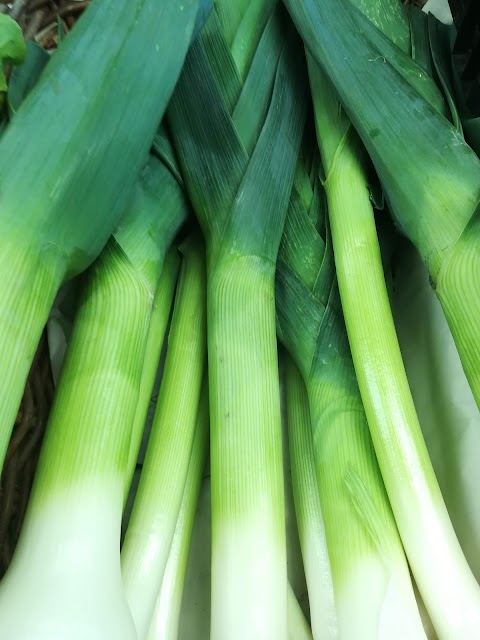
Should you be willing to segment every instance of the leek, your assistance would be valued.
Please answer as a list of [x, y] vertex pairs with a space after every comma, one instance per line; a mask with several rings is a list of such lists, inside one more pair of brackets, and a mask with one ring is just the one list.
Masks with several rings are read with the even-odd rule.
[[[310, 189], [307, 181], [297, 181], [299, 191], [295, 190], [289, 210], [278, 261], [276, 294], [279, 336], [298, 365], [307, 387], [312, 425], [316, 475], [323, 515], [334, 588], [339, 634], [342, 639], [399, 638], [425, 638], [415, 599], [407, 564], [376, 460], [351, 360], [338, 298], [331, 244], [327, 233], [325, 242], [319, 232], [325, 223], [322, 219], [320, 186], [315, 176]], [[315, 174], [314, 166], [306, 175]], [[321, 601], [310, 605], [322, 607]]]
[[208, 389], [205, 385], [201, 393], [194, 439], [192, 446], [191, 456], [182, 501], [171, 548], [169, 554], [160, 592], [147, 636], [148, 640], [177, 640], [181, 607], [186, 571], [195, 516], [207, 457], [209, 428], [208, 401]]
[[314, 456], [308, 399], [303, 381], [297, 367], [292, 360], [288, 357], [286, 373], [286, 385], [289, 443], [296, 514], [308, 589], [313, 637], [316, 640], [338, 638], [338, 626], [335, 605], [331, 570], [323, 518], [315, 472]]
[[164, 268], [156, 291], [150, 320], [139, 394], [132, 430], [125, 486], [125, 500], [127, 499], [134, 474], [150, 406], [150, 402], [155, 384], [163, 345], [174, 297], [176, 283], [180, 266], [180, 258], [177, 247], [173, 247], [170, 251], [165, 260]]
[[466, 558], [477, 580], [480, 581], [480, 513], [478, 509], [478, 487], [480, 483], [480, 470], [478, 459], [480, 448], [480, 415], [462, 368], [458, 354], [439, 302], [430, 286], [428, 274], [414, 247], [406, 241], [397, 253], [395, 261], [395, 283], [392, 307], [406, 369], [428, 449], [449, 514]]
[[0, 179], [2, 186], [0, 214], [0, 234], [2, 241], [0, 272], [4, 287], [0, 309], [0, 370], [3, 382], [0, 398], [0, 462], [1, 466], [34, 354], [57, 292], [62, 282], [87, 268], [104, 246], [124, 211], [127, 198], [146, 159], [151, 142], [175, 83], [189, 45], [199, 0], [185, 0], [180, 7], [174, 0], [159, 3], [155, 0], [94, 0], [45, 69], [40, 79], [16, 113], [0, 141]]
[[156, 158], [151, 158], [136, 189], [132, 203], [120, 226], [88, 273], [49, 420], [23, 529], [11, 566], [0, 586], [0, 615], [2, 634], [12, 640], [86, 640], [135, 640], [136, 634], [121, 580], [119, 545], [125, 476], [132, 424], [137, 403], [153, 297], [160, 275], [166, 248], [188, 211], [182, 192], [166, 168]]
[[146, 638], [157, 598], [159, 594], [181, 504], [191, 453], [206, 357], [205, 262], [203, 240], [194, 234], [183, 245], [183, 261], [175, 301], [164, 371], [156, 409], [140, 479], [121, 554], [122, 573], [128, 600], [136, 626], [139, 640]]
[[284, 490], [285, 518], [288, 584], [295, 595], [305, 616], [310, 618], [308, 590], [304, 565], [302, 559], [302, 552], [296, 515], [294, 494], [292, 462], [289, 449], [289, 424], [287, 416], [286, 371], [286, 363], [285, 350], [279, 349], [279, 376], [281, 411], [283, 462]]
[[[378, 0], [374, 3], [346, 0], [285, 0], [308, 49], [315, 60], [325, 71], [338, 91], [339, 97], [359, 134], [376, 168], [393, 215], [399, 227], [417, 248], [429, 271], [432, 283], [441, 303], [459, 351], [464, 369], [477, 402], [480, 406], [480, 308], [480, 254], [478, 247], [480, 228], [480, 160], [430, 97], [435, 88], [427, 73], [391, 40], [392, 30], [386, 36], [373, 23], [373, 17], [391, 4]], [[354, 4], [370, 14], [365, 16]]]
[[[460, 547], [436, 479], [423, 438], [404, 367], [388, 298], [367, 178], [367, 172], [363, 149], [348, 119], [343, 112], [335, 89], [326, 75], [310, 57], [309, 66], [318, 140], [325, 174], [325, 183], [339, 288], [356, 373], [377, 456], [398, 527], [416, 580], [438, 633], [451, 634], [455, 633], [476, 634], [480, 628], [480, 593]], [[372, 20], [387, 33], [393, 32], [399, 47], [406, 48], [405, 29], [393, 31], [387, 18], [381, 21], [372, 9]], [[401, 10], [401, 5], [393, 1], [392, 6]]]
[[[287, 584], [282, 449], [274, 295], [275, 263], [303, 128], [305, 101], [301, 58], [293, 32], [287, 38], [282, 14], [266, 0], [228, 2], [220, 1], [199, 42], [192, 46], [169, 110], [171, 129], [185, 183], [206, 239], [207, 249], [209, 387], [211, 420], [212, 553], [212, 640], [262, 639], [287, 640]], [[239, 67], [227, 44], [238, 37], [222, 35], [221, 22], [242, 35], [242, 59], [247, 60], [246, 71]], [[234, 24], [221, 16], [236, 15]]]
[[179, 626], [178, 640], [190, 640], [194, 638], [198, 640], [210, 640], [211, 598], [211, 509], [210, 476], [206, 473], [201, 488], [197, 512], [195, 518], [187, 567]]

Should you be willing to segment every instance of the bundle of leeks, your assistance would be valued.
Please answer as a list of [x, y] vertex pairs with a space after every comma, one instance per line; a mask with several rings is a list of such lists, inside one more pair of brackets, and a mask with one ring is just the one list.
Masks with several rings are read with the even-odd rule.
[[480, 514], [475, 502], [476, 452], [480, 450], [480, 332], [479, 160], [463, 138], [450, 50], [451, 32], [426, 11], [445, 17], [445, 5], [429, 1], [423, 11], [395, 0], [285, 0], [217, 0], [209, 2], [94, 1], [51, 59], [35, 64], [10, 20], [1, 65], [20, 64], [0, 90], [9, 113], [0, 142], [0, 219], [5, 291], [0, 307], [1, 429], [5, 449], [36, 344], [48, 317], [57, 385], [23, 528], [10, 568], [0, 584], [0, 636], [14, 640], [174, 640], [415, 639], [466, 640], [480, 637]]

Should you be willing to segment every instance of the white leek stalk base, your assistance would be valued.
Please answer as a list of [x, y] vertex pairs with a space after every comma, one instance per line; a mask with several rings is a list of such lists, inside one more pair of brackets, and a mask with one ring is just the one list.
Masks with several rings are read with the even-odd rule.
[[303, 524], [302, 537], [302, 554], [308, 589], [312, 630], [314, 640], [332, 640], [338, 638], [338, 625], [333, 592], [332, 577], [330, 567], [324, 530], [317, 521], [308, 521]]
[[335, 594], [339, 622], [340, 638], [356, 640], [427, 640], [412, 590], [410, 579], [403, 562], [399, 566], [395, 566], [395, 560], [385, 556], [384, 572], [380, 568], [378, 555], [374, 553], [371, 559], [365, 556], [357, 561], [348, 574], [337, 586]]
[[56, 491], [35, 505], [35, 510], [28, 513], [13, 562], [0, 586], [0, 638], [8, 640], [137, 640], [136, 632], [124, 593], [120, 568], [119, 541], [123, 478], [109, 487], [100, 483], [79, 487], [70, 487], [61, 492]]
[[[225, 631], [228, 630], [228, 640], [246, 640], [248, 631], [248, 640], [283, 639], [286, 627], [287, 609], [287, 585], [284, 568], [285, 549], [279, 544], [277, 548], [272, 542], [278, 537], [277, 532], [273, 531], [266, 535], [269, 530], [269, 524], [274, 518], [258, 514], [257, 522], [239, 522], [240, 518], [228, 526], [224, 523], [215, 527], [212, 544], [212, 583], [223, 587], [212, 591], [212, 601], [211, 640], [226, 640]], [[273, 607], [264, 607], [266, 598], [276, 603], [283, 601], [286, 605], [280, 609]], [[259, 592], [266, 595], [261, 601], [256, 598]], [[256, 550], [254, 559], [251, 553], [252, 549]]]
[[[404, 495], [403, 521], [406, 525], [403, 532], [404, 545], [409, 548], [409, 557], [412, 567], [422, 567], [423, 571], [413, 573], [429, 614], [441, 640], [478, 640], [480, 636], [480, 589], [468, 565], [456, 538], [447, 510], [444, 503], [434, 505], [429, 499], [425, 499], [420, 509], [414, 505], [408, 510], [408, 497]], [[418, 530], [429, 530], [430, 536], [428, 540], [420, 538], [417, 534]], [[433, 564], [435, 558], [442, 559], [437, 565]], [[427, 571], [429, 562], [432, 567], [431, 572]], [[441, 590], [441, 598], [434, 597]]]

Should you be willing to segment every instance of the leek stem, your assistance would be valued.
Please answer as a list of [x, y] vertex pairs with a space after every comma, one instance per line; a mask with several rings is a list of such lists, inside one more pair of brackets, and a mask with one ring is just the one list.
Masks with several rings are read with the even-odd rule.
[[[119, 547], [122, 506], [132, 426], [137, 405], [154, 293], [158, 286], [167, 249], [188, 211], [183, 195], [175, 180], [158, 160], [151, 157], [137, 183], [131, 203], [115, 233], [88, 273], [86, 287], [79, 305], [49, 420], [25, 522], [12, 566], [0, 588], [0, 607], [3, 633], [11, 640], [31, 640], [47, 637], [51, 640], [133, 640], [137, 635], [125, 597], [121, 577]], [[17, 613], [24, 604], [23, 596], [29, 599], [28, 616]]]
[[163, 345], [175, 292], [176, 283], [180, 266], [180, 258], [177, 247], [173, 247], [165, 259], [164, 267], [155, 296], [149, 325], [145, 357], [140, 385], [140, 391], [132, 431], [126, 477], [124, 502], [127, 500], [135, 470], [156, 377]]
[[447, 637], [459, 635], [463, 638], [473, 637], [480, 632], [480, 590], [467, 564], [450, 520], [426, 447], [409, 387], [390, 307], [372, 206], [364, 167], [362, 146], [346, 116], [342, 112], [337, 94], [327, 77], [310, 58], [309, 66], [314, 99], [318, 141], [326, 174], [325, 184], [339, 289], [354, 366], [375, 450], [394, 515], [415, 578], [438, 633]]
[[312, 419], [317, 479], [324, 516], [328, 547], [333, 576], [340, 637], [344, 639], [367, 640], [374, 637], [386, 640], [424, 638], [423, 628], [416, 605], [407, 565], [378, 468], [359, 395], [330, 380], [326, 371], [324, 376], [316, 376], [307, 382]]
[[293, 360], [288, 355], [286, 370], [286, 383], [289, 441], [295, 509], [311, 608], [310, 612], [313, 636], [317, 640], [329, 638], [338, 638], [338, 626], [331, 570], [322, 511], [315, 472], [314, 452], [307, 392], [301, 375]]
[[160, 592], [150, 626], [147, 640], [177, 640], [182, 599], [193, 528], [207, 455], [209, 442], [208, 388], [205, 377], [204, 385], [202, 389], [192, 450], [181, 506]]
[[212, 539], [212, 640], [269, 640], [287, 640], [287, 581], [281, 425], [274, 295], [274, 264], [258, 257], [227, 254], [220, 257], [208, 277], [208, 326], [211, 438]]
[[372, 209], [364, 173], [352, 148], [346, 145], [337, 151], [334, 165], [328, 176], [325, 186], [327, 194], [338, 281], [356, 373], [379, 464], [395, 517], [415, 578], [440, 637], [475, 638], [480, 632], [480, 590], [468, 566], [458, 542], [442, 497], [427, 451], [408, 384], [389, 303]]
[[427, 270], [414, 246], [404, 240], [401, 245], [395, 263], [395, 283], [392, 308], [403, 358], [414, 401], [432, 462], [451, 520], [468, 563], [477, 581], [480, 582], [480, 513], [477, 508], [480, 479], [480, 468], [478, 464], [478, 453], [480, 449], [480, 414], [463, 371], [459, 355], [440, 303], [432, 288]]
[[[355, 375], [340, 305], [330, 238], [327, 234], [326, 243], [312, 220], [316, 220], [320, 230], [328, 232], [328, 228], [321, 219], [322, 199], [320, 194], [306, 209], [295, 197], [290, 207], [277, 266], [277, 287], [276, 291], [278, 334], [299, 366], [307, 387], [312, 426], [316, 477], [320, 496], [334, 589], [339, 635], [343, 640], [425, 638], [414, 596], [407, 563], [377, 463]], [[316, 185], [315, 171], [311, 175]]]
[[[44, 637], [54, 640], [80, 640], [87, 637], [93, 640], [134, 640], [135, 630], [123, 591], [118, 548], [124, 480], [131, 425], [136, 405], [151, 305], [151, 295], [144, 279], [132, 266], [128, 257], [113, 239], [91, 269], [85, 294], [80, 305], [50, 416], [29, 504], [19, 543], [11, 566], [0, 588], [0, 613], [3, 634], [11, 640], [27, 640]], [[27, 615], [24, 608], [24, 597], [30, 602]]]
[[[427, 267], [434, 287], [440, 286], [442, 302], [462, 358], [478, 404], [480, 400], [478, 377], [480, 362], [478, 314], [480, 307], [478, 280], [480, 265], [475, 245], [478, 247], [480, 206], [480, 160], [466, 143], [460, 131], [446, 118], [446, 104], [428, 71], [411, 59], [408, 49], [404, 54], [393, 42], [392, 35], [405, 29], [399, 24], [385, 22], [384, 35], [378, 18], [392, 0], [372, 2], [341, 0], [285, 0], [311, 54], [338, 90], [339, 96], [375, 167], [397, 227], [413, 242]], [[426, 64], [421, 55], [418, 62]]]
[[121, 555], [123, 577], [128, 600], [135, 622], [139, 640], [146, 637], [158, 594], [159, 594], [181, 504], [190, 458], [202, 381], [206, 360], [205, 261], [203, 243], [196, 235], [183, 246], [184, 257], [177, 292], [162, 383], [141, 476]]
[[208, 254], [208, 339], [211, 427], [212, 527], [212, 640], [287, 640], [287, 585], [282, 446], [274, 297], [275, 264], [303, 131], [306, 107], [301, 60], [294, 33], [278, 11], [272, 11], [271, 0], [235, 3], [221, 0], [217, 9], [224, 16], [236, 14], [247, 29], [241, 37], [252, 61], [243, 86], [221, 30], [213, 19], [210, 31], [192, 47], [170, 107], [171, 128], [188, 193], [206, 238]]

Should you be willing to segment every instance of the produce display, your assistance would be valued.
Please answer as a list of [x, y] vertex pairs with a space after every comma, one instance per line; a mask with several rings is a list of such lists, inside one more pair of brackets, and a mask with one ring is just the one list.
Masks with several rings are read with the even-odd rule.
[[480, 13], [473, 2], [367, 0], [17, 0], [0, 6], [0, 461], [0, 640], [478, 640], [480, 636], [480, 161]]

